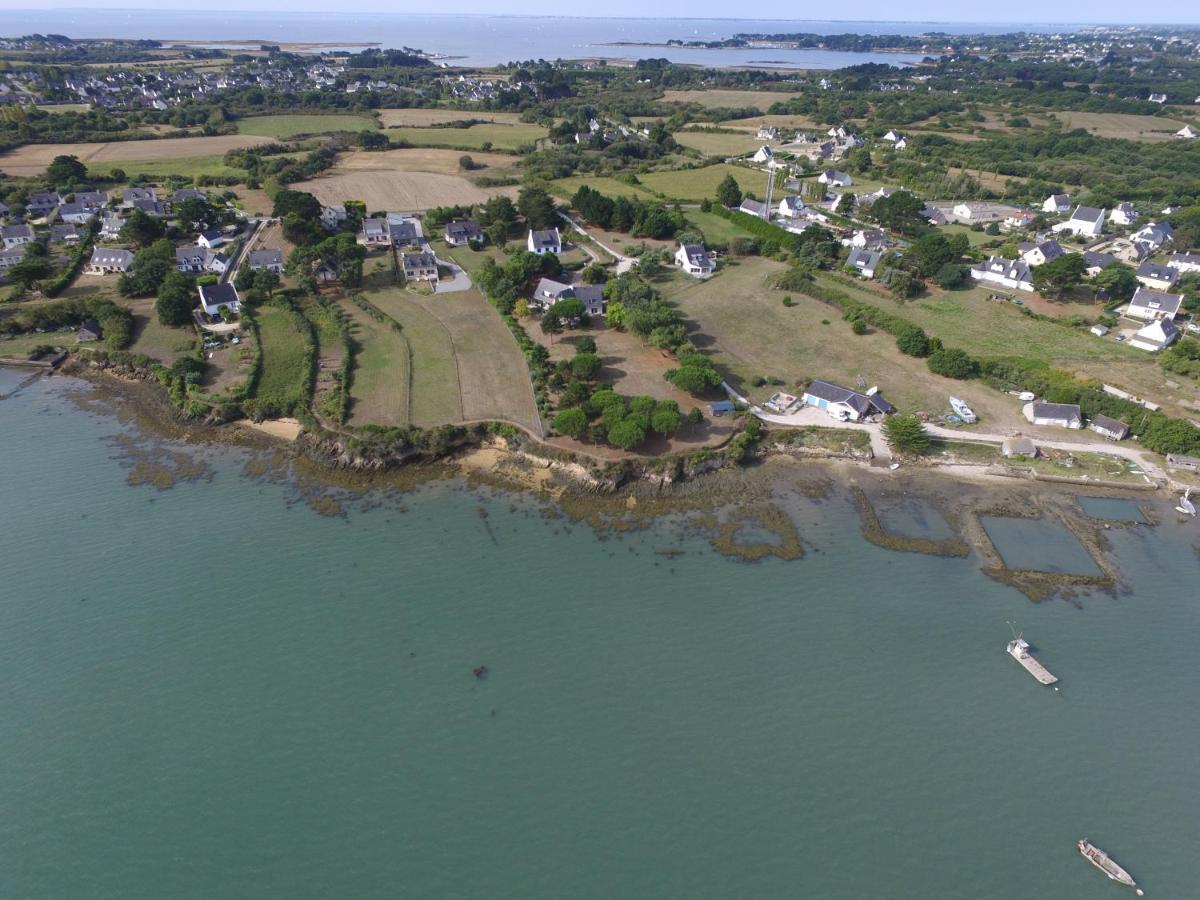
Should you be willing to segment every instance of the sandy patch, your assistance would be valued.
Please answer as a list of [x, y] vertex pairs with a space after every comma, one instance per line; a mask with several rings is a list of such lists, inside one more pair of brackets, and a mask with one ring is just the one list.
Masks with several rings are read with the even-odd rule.
[[283, 440], [294, 441], [298, 438], [302, 430], [302, 426], [300, 422], [292, 417], [273, 420], [267, 420], [260, 422], [254, 422], [248, 419], [239, 423], [244, 426]]
[[520, 122], [520, 113], [493, 112], [478, 110], [465, 110], [412, 108], [410, 109], [387, 109], [379, 110], [380, 120], [384, 127], [422, 127], [469, 119], [473, 119], [502, 124], [515, 124]]
[[57, 155], [73, 155], [85, 163], [113, 162], [131, 160], [143, 161], [159, 159], [174, 159], [218, 155], [222, 155], [229, 150], [271, 143], [275, 139], [246, 135], [222, 135], [119, 142], [27, 145], [0, 155], [0, 169], [10, 175], [28, 177], [40, 175]]

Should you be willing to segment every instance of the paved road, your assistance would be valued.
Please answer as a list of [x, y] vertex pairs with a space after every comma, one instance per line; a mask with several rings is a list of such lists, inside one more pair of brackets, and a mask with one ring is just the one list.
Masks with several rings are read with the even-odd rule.
[[451, 259], [438, 258], [438, 264], [451, 270], [451, 279], [439, 279], [434, 293], [440, 294], [462, 292], [469, 290], [472, 286], [472, 281], [464, 269]]
[[220, 278], [221, 284], [233, 280], [240, 267], [248, 261], [250, 250], [269, 220], [247, 219], [253, 226], [247, 238], [242, 244], [237, 257], [231, 263]]
[[[581, 225], [570, 218], [567, 214], [560, 212], [560, 217], [576, 232], [588, 238], [617, 261], [616, 274], [621, 274], [629, 270], [638, 263], [636, 259], [624, 256], [602, 242], [592, 235]], [[595, 261], [600, 262], [599, 258], [586, 242], [580, 242], [578, 246]]]

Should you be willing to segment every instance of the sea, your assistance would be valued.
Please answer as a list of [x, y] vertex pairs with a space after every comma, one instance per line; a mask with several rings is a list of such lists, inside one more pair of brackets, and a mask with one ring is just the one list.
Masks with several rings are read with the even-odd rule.
[[[1027, 898], [1074, 900], [1130, 896], [1079, 857], [1074, 843], [1086, 835], [1129, 869], [1152, 898], [1195, 898], [1195, 848], [1200, 839], [1196, 646], [1200, 643], [1199, 526], [1162, 513], [1156, 526], [1112, 527], [1108, 535], [1127, 590], [1038, 603], [980, 573], [980, 560], [901, 553], [865, 542], [846, 491], [783, 500], [808, 552], [801, 559], [748, 562], [718, 553], [705, 535], [667, 514], [632, 532], [593, 528], [538, 497], [444, 478], [406, 491], [378, 490], [336, 507], [314, 502], [294, 479], [270, 476], [246, 448], [173, 444], [144, 433], [84, 382], [0, 368], [0, 896], [16, 898], [640, 897]], [[1061, 680], [1058, 691], [1040, 686], [1004, 653], [1014, 623]], [[1055, 558], [1058, 536], [1039, 536], [1042, 554]], [[164, 467], [176, 472], [173, 487], [153, 476]]]
[[1052, 32], [1077, 27], [1049, 24], [973, 24], [938, 22], [870, 22], [688, 18], [596, 18], [549, 15], [544, 16], [362, 13], [289, 11], [286, 15], [263, 11], [209, 9], [200, 4], [191, 9], [86, 9], [0, 10], [0, 36], [54, 33], [80, 38], [166, 39], [211, 42], [214, 47], [232, 39], [274, 42], [315, 42], [351, 46], [367, 40], [394, 48], [406, 46], [449, 57], [450, 65], [492, 66], [514, 61], [584, 58], [630, 59], [657, 58], [709, 67], [833, 69], [869, 63], [906, 65], [921, 61], [923, 54], [831, 51], [820, 49], [716, 49], [622, 45], [622, 42], [663, 43], [669, 40], [719, 40], [740, 33], [878, 34]]

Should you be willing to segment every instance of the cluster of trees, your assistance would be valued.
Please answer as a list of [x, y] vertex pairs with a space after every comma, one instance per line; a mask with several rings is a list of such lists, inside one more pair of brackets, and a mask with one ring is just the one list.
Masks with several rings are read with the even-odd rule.
[[284, 237], [290, 242], [298, 247], [311, 245], [324, 240], [327, 234], [320, 220], [322, 209], [321, 205], [315, 196], [306, 192], [285, 189], [276, 192], [273, 204], [272, 216], [281, 220]]
[[[608, 443], [626, 450], [634, 450], [655, 434], [667, 436], [675, 433], [686, 421], [675, 400], [660, 400], [647, 396], [623, 397], [606, 386], [596, 391], [583, 403], [561, 409], [554, 418], [553, 425], [556, 430], [573, 437]], [[701, 417], [697, 409], [685, 418], [691, 424]]]
[[117, 290], [123, 297], [141, 297], [155, 295], [167, 275], [172, 272], [177, 272], [176, 263], [176, 248], [172, 241], [165, 238], [161, 238], [143, 247], [135, 253], [131, 270], [122, 274], [117, 283]]
[[667, 303], [655, 289], [634, 272], [629, 271], [610, 279], [605, 284], [604, 292], [607, 303], [606, 318], [608, 326], [626, 329], [659, 349], [675, 352], [692, 348], [688, 342], [687, 329], [682, 316], [676, 308]]
[[573, 207], [581, 213], [587, 222], [602, 228], [629, 233], [634, 237], [647, 237], [657, 239], [671, 238], [686, 228], [688, 223], [679, 209], [667, 210], [663, 205], [656, 203], [647, 203], [639, 199], [622, 196], [611, 198], [584, 184], [576, 193], [571, 202]]
[[534, 276], [556, 277], [562, 270], [561, 263], [554, 254], [539, 255], [522, 250], [514, 254], [501, 266], [490, 258], [485, 259], [474, 279], [503, 315], [512, 315], [517, 304], [528, 289]]
[[133, 340], [133, 316], [130, 310], [109, 300], [92, 297], [80, 297], [30, 305], [12, 315], [0, 319], [0, 334], [16, 335], [37, 330], [51, 331], [66, 327], [76, 327], [93, 317], [100, 324], [106, 345], [113, 350], [125, 349]]
[[366, 256], [366, 249], [357, 243], [355, 236], [347, 232], [339, 232], [315, 243], [296, 247], [287, 260], [287, 270], [302, 278], [313, 279], [324, 269], [333, 271], [345, 287], [359, 287], [363, 279], [363, 262]]
[[561, 224], [556, 203], [544, 187], [532, 185], [523, 188], [519, 193], [516, 207], [531, 229], [548, 229], [556, 227]]

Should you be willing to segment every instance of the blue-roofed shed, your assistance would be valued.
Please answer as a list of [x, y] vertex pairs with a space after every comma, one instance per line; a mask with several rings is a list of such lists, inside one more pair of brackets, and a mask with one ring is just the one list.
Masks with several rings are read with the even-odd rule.
[[736, 406], [732, 401], [726, 400], [724, 401], [716, 401], [709, 405], [710, 413], [715, 416], [719, 416], [734, 412]]

